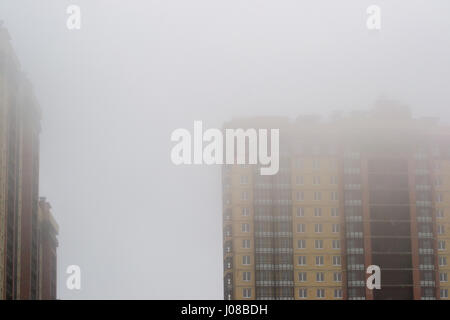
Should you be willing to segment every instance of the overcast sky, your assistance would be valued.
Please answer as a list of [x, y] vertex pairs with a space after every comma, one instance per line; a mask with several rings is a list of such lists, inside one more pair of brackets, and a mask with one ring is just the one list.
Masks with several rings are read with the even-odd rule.
[[[293, 118], [302, 113], [330, 114], [332, 110], [369, 109], [380, 95], [396, 99], [410, 106], [416, 116], [438, 116], [450, 119], [450, 1], [388, 0], [317, 1], [281, 0], [0, 0], [0, 20], [4, 20], [23, 69], [29, 76], [43, 111], [41, 149], [40, 193], [50, 201], [60, 227], [58, 295], [61, 299], [117, 298], [222, 299], [222, 236], [220, 167], [176, 167], [170, 162], [171, 131], [183, 127], [193, 131], [193, 120], [202, 120], [205, 127], [219, 127], [234, 116], [283, 115]], [[72, 292], [65, 287], [65, 269], [72, 264], [80, 265], [82, 272], [82, 290]], [[77, 31], [66, 29], [66, 8], [70, 3], [81, 6], [82, 29]], [[381, 31], [369, 31], [366, 26], [366, 8], [373, 3], [382, 8]]]

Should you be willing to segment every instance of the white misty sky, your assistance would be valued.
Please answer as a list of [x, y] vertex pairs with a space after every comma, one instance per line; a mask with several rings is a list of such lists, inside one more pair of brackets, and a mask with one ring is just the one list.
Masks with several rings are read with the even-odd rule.
[[[59, 297], [63, 299], [98, 298], [135, 298], [222, 299], [222, 281], [221, 179], [219, 168], [202, 166], [176, 167], [170, 162], [171, 132], [180, 126], [192, 130], [193, 120], [202, 120], [206, 128], [219, 127], [234, 116], [283, 115], [293, 118], [302, 113], [330, 114], [335, 109], [349, 110], [370, 108], [377, 97], [384, 95], [408, 104], [417, 116], [439, 116], [449, 120], [450, 46], [450, 1], [387, 0], [311, 1], [287, 0], [95, 0], [0, 0], [0, 20], [4, 20], [23, 68], [31, 80], [43, 111], [41, 156], [40, 193], [50, 201], [60, 226], [59, 269]], [[65, 268], [73, 263], [82, 268], [82, 291], [70, 291], [65, 288]], [[378, 33], [366, 29], [366, 8], [372, 3], [382, 8], [382, 29]], [[82, 11], [82, 30], [68, 31], [66, 25], [68, 4], [78, 4]]]

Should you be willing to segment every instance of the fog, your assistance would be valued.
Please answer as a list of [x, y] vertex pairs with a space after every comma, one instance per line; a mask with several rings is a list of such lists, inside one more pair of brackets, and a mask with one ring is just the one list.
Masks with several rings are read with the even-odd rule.
[[[0, 18], [8, 30], [21, 65], [31, 81], [43, 112], [41, 143], [40, 195], [48, 198], [60, 227], [58, 259], [58, 294], [61, 299], [121, 298], [154, 299], [222, 299], [222, 213], [220, 168], [216, 166], [174, 166], [170, 160], [171, 132], [179, 127], [193, 130], [193, 120], [202, 120], [205, 127], [219, 128], [233, 117], [273, 115], [294, 118], [298, 115], [316, 113], [329, 116], [334, 110], [368, 110], [380, 96], [392, 98], [410, 106], [415, 116], [434, 116], [446, 120], [450, 119], [450, 2], [405, 0], [390, 1], [208, 0], [71, 0], [0, 0]], [[80, 291], [66, 289], [66, 267], [73, 264], [80, 265], [82, 273], [82, 287]], [[68, 30], [66, 8], [70, 3], [81, 7], [82, 30]], [[381, 7], [381, 31], [368, 30], [366, 8], [373, 3]]]

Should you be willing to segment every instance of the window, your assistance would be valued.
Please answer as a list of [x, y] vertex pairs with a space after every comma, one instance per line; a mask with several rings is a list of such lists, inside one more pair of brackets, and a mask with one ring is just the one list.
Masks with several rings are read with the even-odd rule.
[[250, 256], [243, 256], [243, 260], [242, 264], [245, 265], [250, 265]]
[[439, 202], [443, 202], [443, 197], [442, 193], [438, 193], [437, 196], [436, 202], [441, 203]]
[[297, 224], [297, 232], [302, 233], [304, 233], [306, 229], [305, 224]]
[[303, 207], [299, 207], [298, 209], [297, 207], [297, 217], [304, 217], [304, 209]]
[[315, 249], [323, 249], [323, 240], [315, 240]]
[[340, 225], [338, 224], [333, 224], [332, 227], [332, 232], [335, 233], [339, 233], [340, 231]]
[[298, 240], [298, 249], [305, 249], [306, 247], [306, 240], [302, 239], [303, 240]]
[[335, 185], [337, 184], [337, 176], [331, 176], [330, 179], [330, 184]]
[[306, 264], [306, 256], [299, 256], [298, 259], [298, 265], [303, 266], [307, 265]]
[[445, 250], [445, 244], [446, 244], [445, 240], [439, 240], [438, 243], [438, 250]]
[[251, 288], [244, 288], [243, 291], [243, 298], [251, 298]]
[[296, 176], [296, 184], [299, 185], [303, 185], [304, 183], [304, 181], [303, 176]]
[[242, 232], [250, 232], [250, 225], [246, 223], [244, 224], [242, 224]]
[[317, 293], [316, 294], [317, 298], [325, 298], [325, 290], [323, 289], [317, 289]]
[[447, 258], [444, 256], [439, 256], [438, 260], [439, 262], [439, 266], [446, 266], [447, 264]]
[[313, 179], [313, 184], [315, 185], [319, 185], [320, 183], [320, 177], [318, 176], [314, 176]]
[[333, 201], [337, 201], [338, 199], [338, 192], [334, 191], [332, 192], [331, 193], [331, 200]]
[[438, 225], [437, 232], [438, 230], [438, 234], [444, 234], [445, 232], [445, 230], [444, 225]]
[[316, 201], [320, 201], [321, 199], [321, 192], [314, 192], [314, 200]]
[[320, 160], [316, 159], [314, 159], [313, 162], [313, 168], [315, 169], [319, 169], [320, 167]]
[[341, 256], [333, 256], [333, 265], [336, 266], [340, 266], [341, 264]]
[[324, 257], [322, 256], [316, 256], [316, 265], [318, 266], [322, 266], [324, 263]]
[[342, 289], [335, 289], [334, 292], [334, 298], [341, 298], [343, 297], [342, 293]]
[[297, 201], [303, 201], [304, 199], [304, 192], [301, 191], [297, 191], [296, 196]]
[[250, 211], [248, 207], [244, 207], [243, 209], [242, 207], [242, 216], [249, 216]]
[[248, 176], [244, 175], [240, 177], [240, 183], [243, 184], [248, 184]]
[[322, 215], [322, 209], [320, 208], [314, 208], [314, 216], [317, 217], [321, 217]]
[[333, 277], [333, 281], [336, 282], [341, 282], [342, 280], [342, 273], [340, 272], [334, 272]]
[[447, 273], [442, 272], [439, 274], [440, 282], [446, 282], [448, 281], [448, 277]]
[[442, 177], [438, 176], [439, 177], [436, 177], [435, 181], [435, 185], [437, 186], [441, 186], [442, 184]]
[[324, 282], [324, 273], [322, 272], [317, 272], [316, 275], [316, 282]]
[[307, 298], [307, 289], [305, 288], [300, 288], [299, 291], [299, 298]]
[[248, 200], [248, 193], [247, 191], [243, 191], [241, 194], [241, 200]]
[[340, 240], [333, 240], [332, 243], [332, 248], [335, 249], [340, 249]]
[[338, 217], [339, 215], [338, 208], [331, 208], [331, 216], [334, 217]]
[[440, 292], [440, 297], [443, 298], [448, 298], [448, 289], [441, 289]]
[[296, 159], [296, 163], [295, 161], [296, 168], [302, 168], [303, 166], [303, 160], [301, 159]]
[[317, 233], [321, 233], [323, 228], [322, 225], [323, 224], [315, 224], [315, 232]]
[[439, 218], [443, 218], [444, 216], [444, 210], [442, 209], [437, 209], [436, 213], [436, 217]]
[[299, 281], [302, 282], [306, 282], [307, 280], [307, 273], [305, 272], [300, 272], [298, 273]]
[[243, 242], [243, 248], [248, 249], [250, 248], [250, 240], [246, 239], [244, 239]]

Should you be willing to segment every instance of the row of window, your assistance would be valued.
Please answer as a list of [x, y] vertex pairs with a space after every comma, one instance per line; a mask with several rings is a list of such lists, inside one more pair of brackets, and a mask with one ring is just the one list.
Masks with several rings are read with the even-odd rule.
[[[299, 256], [297, 262], [299, 266], [306, 266], [307, 264], [307, 256]], [[323, 266], [324, 264], [324, 256], [315, 256], [315, 265], [318, 266]], [[335, 266], [340, 266], [341, 264], [341, 256], [333, 256], [332, 259], [332, 264]]]
[[[299, 217], [305, 217], [306, 209], [303, 207], [299, 207], [297, 208], [296, 209], [296, 216]], [[323, 216], [323, 212], [322, 208], [318, 207], [314, 208], [313, 209], [313, 216], [316, 217], [321, 217]], [[248, 207], [243, 207], [241, 210], [241, 215], [245, 217], [249, 217], [250, 215], [250, 208]], [[338, 217], [339, 215], [339, 209], [334, 207], [330, 209], [330, 213], [331, 217]], [[443, 212], [441, 209], [441, 217], [443, 217]], [[231, 216], [231, 211], [226, 215]], [[259, 212], [260, 211], [264, 208], [259, 208]], [[267, 213], [270, 215], [270, 212]]]
[[[300, 266], [306, 266], [307, 264], [307, 256], [298, 256], [297, 263]], [[323, 257], [319, 256], [316, 256], [315, 258], [316, 264], [317, 266], [319, 262], [320, 265], [323, 265]], [[340, 258], [339, 260], [338, 256], [334, 256], [336, 257], [332, 259], [335, 260], [336, 258], [336, 261], [333, 261], [337, 263], [337, 265], [340, 265]]]
[[[322, 233], [323, 231], [323, 224], [319, 223], [318, 223], [314, 225], [314, 229], [315, 233]], [[306, 224], [297, 224], [297, 232], [300, 233], [305, 233], [306, 231]], [[332, 224], [332, 228], [331, 229], [332, 233], [339, 233], [340, 231], [340, 224]]]
[[[240, 176], [240, 183], [241, 185], [245, 185], [249, 184], [249, 178], [247, 175], [244, 175]], [[321, 183], [321, 177], [319, 176], [313, 176], [312, 179], [312, 183], [315, 185], [320, 185]], [[336, 176], [330, 176], [329, 183], [331, 185], [337, 185], [338, 183], [338, 177]], [[304, 177], [302, 176], [296, 176], [296, 184], [299, 185], [304, 185]]]
[[[316, 201], [322, 201], [323, 199], [322, 194], [324, 194], [320, 191], [315, 191], [313, 195], [313, 200]], [[297, 191], [296, 194], [296, 201], [304, 201], [305, 199], [305, 192], [303, 191]], [[332, 201], [337, 201], [339, 200], [337, 191], [331, 191], [330, 194], [330, 198], [328, 198]], [[242, 191], [241, 194], [241, 201], [245, 201], [249, 200], [249, 192], [247, 191]], [[441, 193], [437, 193], [436, 196], [436, 203], [440, 203], [444, 202], [444, 195]], [[350, 195], [351, 191], [347, 191], [348, 195], [350, 196], [346, 196], [346, 199], [352, 199], [352, 196]]]
[[[319, 201], [323, 200], [322, 194], [324, 194], [320, 191], [315, 191], [313, 195], [313, 200], [315, 201]], [[299, 201], [304, 201], [305, 199], [305, 192], [303, 191], [297, 191], [296, 194], [296, 200]], [[330, 198], [328, 198], [332, 201], [338, 201], [338, 192], [336, 191], [331, 191], [330, 194]], [[242, 191], [241, 194], [241, 201], [245, 201], [249, 200], [249, 192], [247, 191]]]
[[[315, 249], [323, 249], [324, 247], [324, 240], [322, 239], [316, 239], [315, 241], [314, 239]], [[251, 240], [249, 239], [243, 239], [242, 242], [242, 248], [245, 249], [250, 249], [251, 247]], [[340, 240], [338, 239], [333, 239], [335, 240], [331, 240], [332, 245], [332, 249], [336, 249], [336, 250], [340, 249]], [[301, 249], [305, 249], [306, 247], [306, 240], [302, 239], [298, 241], [298, 248]], [[286, 244], [281, 242], [276, 245], [281, 248], [289, 248], [289, 240], [285, 240]], [[260, 247], [267, 248], [267, 245], [266, 246], [260, 244], [259, 248]], [[267, 244], [272, 247], [272, 243]], [[440, 249], [442, 250], [441, 246], [441, 244], [439, 248]], [[444, 242], [444, 249], [445, 247], [445, 240]]]
[[[314, 289], [300, 288], [299, 291], [299, 298], [308, 298], [308, 291], [312, 291]], [[319, 289], [321, 288], [317, 289], [316, 288], [315, 297], [321, 299], [326, 297], [325, 294], [325, 289]], [[343, 297], [343, 293], [342, 289], [335, 289], [334, 292], [333, 297], [336, 298], [341, 298]]]
[[[304, 185], [305, 183], [305, 181], [304, 176], [296, 176], [295, 182], [296, 180], [296, 185]], [[328, 182], [328, 184], [333, 185], [337, 185], [338, 183], [338, 177], [336, 176], [330, 176], [330, 178]], [[321, 177], [319, 176], [313, 176], [312, 179], [312, 184], [315, 185], [320, 185], [321, 183]]]
[[[317, 208], [313, 208], [313, 211], [314, 217], [322, 217], [322, 212], [323, 212], [322, 208], [315, 207]], [[301, 207], [298, 207], [296, 211], [297, 218], [298, 217], [305, 217], [305, 208]], [[339, 212], [338, 208], [331, 208], [330, 213], [331, 217], [337, 217], [339, 216]]]
[[[305, 199], [305, 192], [303, 191], [297, 191], [296, 194], [296, 200], [299, 201], [304, 201]], [[313, 200], [316, 201], [320, 201], [323, 199], [321, 191], [315, 191], [313, 195]], [[331, 191], [330, 194], [330, 200], [333, 201], [338, 201], [338, 192], [336, 191]]]
[[[322, 239], [315, 239], [314, 242], [314, 248], [317, 249], [323, 249], [324, 247], [324, 240]], [[307, 248], [307, 244], [306, 239], [299, 239], [297, 242], [297, 248], [300, 249], [305, 249]], [[336, 239], [334, 240], [332, 240], [332, 248], [335, 249], [339, 249], [341, 248], [340, 244], [340, 240]]]
[[[318, 282], [324, 282], [325, 280], [325, 273], [323, 272], [316, 272], [315, 275], [315, 281]], [[308, 280], [308, 273], [306, 272], [299, 272], [298, 275], [298, 280], [301, 282], [307, 282]], [[333, 281], [336, 282], [342, 282], [342, 273], [340, 272], [334, 272], [333, 275]]]
[[[308, 298], [308, 291], [312, 291], [314, 289], [300, 288], [299, 291], [299, 298]], [[325, 294], [325, 289], [318, 288], [320, 289], [316, 289], [316, 293], [315, 297], [321, 299], [326, 297]], [[243, 298], [252, 298], [252, 289], [250, 288], [244, 288], [243, 291]], [[341, 298], [343, 297], [343, 293], [342, 289], [334, 289], [333, 296], [335, 298]], [[441, 292], [441, 297], [443, 297], [442, 293]], [[448, 291], [447, 294], [448, 296]]]
[[[303, 207], [299, 207], [297, 208], [296, 209], [296, 216], [299, 217], [305, 217], [306, 209]], [[313, 209], [313, 216], [316, 217], [321, 217], [323, 216], [323, 212], [322, 208], [318, 207], [314, 208]], [[246, 217], [250, 216], [250, 208], [247, 207], [243, 207], [241, 211], [242, 216]], [[330, 213], [331, 217], [338, 217], [339, 215], [339, 209], [337, 208], [331, 208]], [[444, 218], [444, 209], [437, 209], [436, 212], [436, 217], [439, 218]], [[444, 229], [442, 229], [442, 233], [444, 233]]]
[[[314, 249], [324, 249], [324, 239], [314, 239]], [[299, 239], [297, 242], [297, 249], [307, 249], [306, 239]], [[341, 249], [339, 238], [331, 240], [333, 249]], [[438, 240], [438, 250], [446, 250], [446, 240]], [[306, 228], [304, 224], [297, 224], [297, 232], [301, 233], [305, 233]], [[251, 247], [249, 238], [243, 240], [242, 248], [248, 249]], [[250, 224], [242, 224], [242, 232], [249, 232]], [[315, 224], [315, 232], [318, 233], [322, 232], [322, 224]], [[332, 231], [335, 232], [339, 232], [339, 225], [334, 224]]]
[[[316, 223], [314, 226], [315, 233], [322, 233], [324, 228], [322, 223]], [[251, 232], [250, 231], [250, 224], [248, 223], [245, 223], [241, 224], [241, 231], [245, 233]], [[306, 224], [297, 224], [297, 232], [300, 233], [305, 233], [306, 231]], [[340, 224], [333, 224], [332, 223], [331, 228], [332, 233], [339, 233], [340, 231]], [[270, 226], [270, 224], [258, 223], [258, 228], [256, 229], [260, 229], [263, 230], [266, 225]], [[280, 228], [283, 227], [289, 227], [289, 223], [279, 223], [280, 229], [287, 229], [285, 228]]]
[[[341, 266], [341, 256], [332, 256], [332, 265], [335, 266]], [[315, 256], [315, 265], [318, 266], [323, 266], [324, 264], [324, 256]], [[251, 263], [251, 258], [249, 255], [245, 255], [243, 256], [242, 257], [242, 265], [250, 265]], [[298, 259], [298, 265], [305, 266], [307, 262], [306, 261], [306, 256], [299, 256]]]

